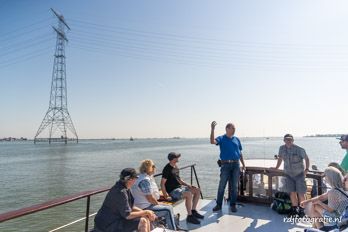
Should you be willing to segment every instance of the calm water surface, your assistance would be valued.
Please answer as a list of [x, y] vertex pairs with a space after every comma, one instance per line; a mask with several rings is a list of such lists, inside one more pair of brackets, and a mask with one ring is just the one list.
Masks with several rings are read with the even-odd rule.
[[[60, 144], [39, 144], [35, 145], [31, 142], [0, 142], [0, 174], [1, 178], [0, 213], [47, 201], [62, 196], [103, 187], [111, 186], [115, 181], [121, 169], [125, 167], [138, 167], [141, 160], [148, 158], [152, 159], [161, 170], [167, 162], [166, 156], [171, 150], [182, 153], [179, 165], [183, 166], [195, 163], [202, 190], [205, 197], [215, 198], [218, 181], [219, 170], [216, 164], [219, 152], [218, 147], [210, 144], [208, 139], [144, 139], [131, 141], [127, 140], [85, 140], [77, 144], [70, 144], [66, 145]], [[85, 199], [75, 203], [53, 209], [46, 212], [27, 216], [0, 224], [0, 231], [48, 231], [84, 216]], [[323, 169], [330, 162], [340, 162], [345, 152], [340, 147], [336, 138], [296, 138], [296, 143], [306, 149], [312, 163]], [[243, 152], [245, 159], [258, 158], [273, 158], [282, 142], [282, 138], [242, 138]], [[92, 213], [99, 208], [104, 195], [92, 198]], [[83, 231], [83, 223], [62, 231]], [[182, 177], [189, 182], [190, 170], [182, 171]]]

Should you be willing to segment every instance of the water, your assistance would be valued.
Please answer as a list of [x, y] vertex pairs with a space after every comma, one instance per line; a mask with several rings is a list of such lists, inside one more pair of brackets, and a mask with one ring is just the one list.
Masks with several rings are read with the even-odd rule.
[[[126, 140], [88, 140], [82, 141], [78, 144], [39, 144], [35, 145], [31, 142], [0, 142], [0, 172], [1, 180], [0, 213], [44, 202], [59, 197], [84, 191], [110, 186], [115, 182], [121, 169], [125, 167], [138, 167], [142, 159], [151, 158], [161, 170], [167, 162], [166, 156], [171, 150], [182, 153], [179, 165], [184, 166], [189, 164], [196, 163], [196, 168], [204, 197], [215, 197], [218, 183], [219, 171], [216, 162], [218, 158], [218, 147], [210, 144], [208, 139], [145, 139], [132, 141]], [[85, 200], [80, 201], [37, 214], [6, 222], [0, 224], [0, 231], [47, 231], [84, 216]], [[295, 143], [305, 148], [312, 164], [316, 164], [321, 170], [330, 162], [340, 162], [345, 152], [340, 147], [336, 138], [297, 138]], [[245, 159], [256, 158], [273, 158], [282, 142], [281, 138], [242, 138], [243, 152]], [[99, 208], [104, 195], [92, 198], [92, 207], [91, 212], [95, 212]], [[61, 231], [83, 231], [83, 222], [75, 226]], [[190, 182], [190, 169], [181, 172], [183, 178]]]

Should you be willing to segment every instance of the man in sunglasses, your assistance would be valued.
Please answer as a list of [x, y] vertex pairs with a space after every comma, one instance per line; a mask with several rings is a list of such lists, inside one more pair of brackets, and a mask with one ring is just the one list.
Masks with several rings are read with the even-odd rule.
[[[290, 210], [289, 216], [294, 216], [298, 215], [303, 218], [304, 214], [304, 209], [299, 206], [299, 202], [305, 201], [305, 195], [307, 188], [305, 181], [305, 178], [309, 169], [309, 159], [307, 155], [305, 150], [301, 147], [294, 144], [294, 137], [290, 134], [286, 134], [283, 140], [285, 144], [281, 146], [280, 145], [277, 163], [275, 169], [278, 169], [284, 160], [285, 186], [285, 191], [289, 193], [292, 205], [291, 212]], [[305, 160], [305, 168], [304, 165], [303, 160]]]

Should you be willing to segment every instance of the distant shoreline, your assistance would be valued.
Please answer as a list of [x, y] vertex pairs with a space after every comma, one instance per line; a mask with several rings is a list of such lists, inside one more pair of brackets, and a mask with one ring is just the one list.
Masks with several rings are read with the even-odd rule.
[[303, 137], [336, 137], [337, 138], [342, 136], [342, 134], [318, 134], [314, 135], [307, 135]]
[[[155, 140], [157, 139], [174, 140], [197, 139], [205, 139], [209, 140], [209, 138], [207, 137], [155, 137], [150, 138], [152, 137], [145, 138], [141, 137], [137, 138], [135, 137], [130, 141], [137, 140]], [[97, 141], [101, 140], [106, 141], [114, 141], [131, 140], [128, 138], [82, 138], [84, 139], [79, 139], [79, 141], [89, 141], [87, 140]], [[338, 138], [343, 134], [317, 134], [315, 135], [311, 135], [299, 136], [297, 137], [310, 138], [318, 138], [327, 137]], [[15, 138], [9, 139], [3, 138], [5, 139], [0, 139], [0, 143], [3, 142], [22, 142], [33, 141], [33, 139], [29, 139], [25, 138], [21, 137], [23, 138]], [[241, 139], [261, 139], [263, 138], [268, 140], [269, 139], [275, 139], [282, 138], [282, 136], [274, 136], [266, 137], [262, 136], [258, 137], [259, 136], [251, 137], [247, 136], [238, 137]]]

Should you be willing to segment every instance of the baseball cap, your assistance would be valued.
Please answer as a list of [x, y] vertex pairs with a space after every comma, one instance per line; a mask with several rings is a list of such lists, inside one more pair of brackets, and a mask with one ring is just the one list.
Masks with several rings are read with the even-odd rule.
[[284, 139], [293, 139], [293, 135], [289, 134], [285, 134], [287, 135], [284, 135]]
[[180, 153], [172, 152], [171, 151], [168, 155], [168, 160], [170, 160], [170, 161], [176, 158], [178, 158], [182, 155]]
[[124, 180], [128, 180], [134, 178], [138, 178], [138, 174], [137, 174], [135, 169], [133, 168], [126, 168], [122, 170], [120, 175], [120, 179]]
[[343, 134], [340, 138], [336, 138], [342, 141], [348, 141], [348, 134], [344, 135]]

